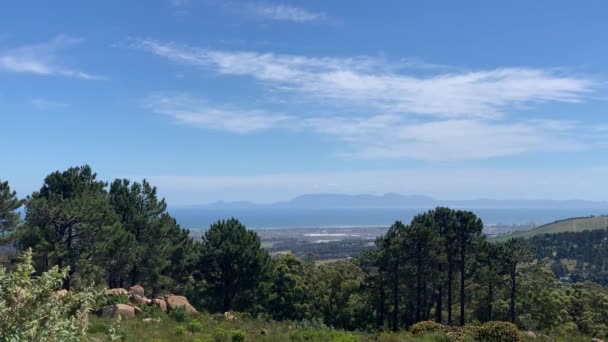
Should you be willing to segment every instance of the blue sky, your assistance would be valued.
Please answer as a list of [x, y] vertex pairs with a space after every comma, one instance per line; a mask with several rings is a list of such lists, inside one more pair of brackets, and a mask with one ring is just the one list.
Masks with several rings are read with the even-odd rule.
[[608, 199], [606, 150], [608, 139], [607, 98], [608, 63], [606, 2], [512, 1], [502, 3], [483, 1], [366, 2], [330, 1], [277, 2], [196, 0], [146, 1], [83, 2], [79, 1], [34, 2], [22, 1], [3, 4], [0, 13], [0, 127], [2, 142], [0, 178], [9, 180], [22, 196], [39, 187], [45, 174], [74, 165], [91, 164], [101, 178], [148, 178], [173, 205], [196, 204], [219, 200], [277, 201], [304, 193], [419, 193], [447, 199], [491, 198], [567, 198]]

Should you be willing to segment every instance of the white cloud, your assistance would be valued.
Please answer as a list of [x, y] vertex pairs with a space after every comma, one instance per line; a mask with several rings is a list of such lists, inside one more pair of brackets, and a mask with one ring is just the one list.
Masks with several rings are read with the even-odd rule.
[[213, 71], [219, 74], [246, 77], [282, 95], [281, 102], [285, 104], [307, 101], [315, 107], [322, 107], [320, 113], [292, 113], [277, 115], [255, 110], [231, 109], [224, 119], [225, 110], [213, 111], [176, 110], [167, 108], [163, 110], [182, 122], [220, 129], [245, 132], [246, 128], [236, 129], [228, 127], [243, 121], [254, 130], [284, 127], [309, 130], [347, 143], [339, 155], [360, 158], [406, 158], [430, 160], [454, 160], [491, 158], [534, 152], [549, 152], [570, 151], [599, 146], [591, 129], [571, 120], [524, 119], [510, 116], [511, 110], [530, 109], [536, 104], [550, 102], [574, 103], [583, 101], [596, 85], [593, 79], [568, 75], [552, 70], [525, 68], [503, 68], [473, 71], [445, 71], [449, 68], [430, 68], [422, 62], [424, 73], [412, 71], [412, 62], [392, 64], [383, 59], [367, 57], [340, 58], [312, 57], [243, 51], [237, 52], [195, 48], [151, 40], [143, 40], [136, 43], [136, 47], [173, 61]]
[[287, 115], [282, 115], [270, 114], [263, 111], [251, 110], [244, 110], [222, 106], [216, 106], [204, 101], [185, 94], [167, 95], [157, 95], [149, 96], [146, 102], [146, 106], [155, 112], [166, 115], [172, 118], [177, 122], [194, 126], [237, 133], [247, 133], [274, 128], [285, 123], [291, 119]]
[[195, 48], [151, 40], [142, 40], [134, 45], [138, 48], [143, 49], [173, 61], [210, 69], [222, 74], [249, 77], [260, 82], [264, 86], [290, 94], [307, 96], [314, 101], [323, 100], [335, 105], [373, 109], [400, 114], [410, 114], [445, 117], [476, 117], [493, 118], [500, 117], [505, 110], [546, 102], [580, 102], [585, 95], [594, 89], [595, 83], [592, 79], [566, 75], [550, 70], [527, 68], [506, 68], [454, 73], [438, 73], [422, 76], [397, 70], [385, 61], [367, 57], [349, 58], [323, 58], [244, 51], [236, 52]]
[[50, 41], [43, 43], [31, 45], [26, 45], [11, 49], [0, 51], [0, 70], [19, 73], [27, 73], [39, 75], [50, 75], [70, 77], [91, 80], [103, 79], [102, 77], [81, 71], [62, 66], [58, 62], [57, 51], [67, 47], [81, 42], [81, 39], [60, 35]]
[[312, 12], [303, 8], [285, 5], [258, 4], [253, 6], [254, 13], [261, 17], [281, 21], [289, 21], [299, 23], [323, 20], [327, 18], [326, 14], [318, 12]]
[[307, 124], [316, 131], [351, 143], [356, 147], [355, 151], [346, 155], [361, 158], [409, 158], [431, 160], [454, 160], [477, 159], [514, 155], [528, 152], [569, 151], [584, 149], [590, 146], [584, 139], [576, 138], [576, 134], [581, 132], [577, 123], [547, 120], [525, 121], [517, 122], [491, 121], [475, 119], [453, 119], [429, 121], [405, 121], [394, 115], [380, 115], [365, 119], [341, 118], [315, 118], [307, 120]]

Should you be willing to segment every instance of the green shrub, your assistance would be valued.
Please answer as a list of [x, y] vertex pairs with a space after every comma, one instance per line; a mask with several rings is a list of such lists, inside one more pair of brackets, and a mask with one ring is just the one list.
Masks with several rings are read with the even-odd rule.
[[245, 336], [246, 336], [245, 332], [238, 330], [233, 330], [231, 334], [231, 341], [234, 342], [242, 342], [245, 340]]
[[201, 332], [204, 330], [203, 324], [201, 322], [194, 320], [190, 322], [187, 325], [186, 329], [189, 331], [194, 333]]
[[176, 330], [175, 334], [178, 336], [182, 336], [184, 335], [186, 331], [185, 327], [180, 325], [180, 326], [177, 327]]
[[156, 306], [152, 305], [137, 305], [137, 307], [141, 309], [143, 313], [143, 316], [147, 318], [161, 318], [165, 316], [166, 315], [161, 309]]
[[12, 272], [8, 273], [5, 268], [0, 267], [0, 332], [2, 341], [80, 341], [86, 338], [89, 322], [89, 311], [100, 296], [96, 293], [87, 289], [77, 292], [71, 291], [65, 295], [55, 291], [63, 282], [68, 275], [68, 269], [55, 267], [37, 277], [33, 277], [34, 269], [31, 250], [27, 250]]
[[177, 322], [185, 322], [190, 320], [190, 315], [183, 307], [179, 307], [175, 309], [174, 309], [169, 312], [169, 316], [174, 320]]
[[414, 335], [424, 335], [439, 332], [446, 332], [446, 327], [442, 324], [431, 321], [423, 321], [415, 324], [410, 327], [410, 332]]
[[484, 342], [519, 342], [523, 341], [522, 335], [518, 329], [517, 326], [511, 323], [507, 322], [493, 321], [495, 322], [488, 322], [482, 325], [479, 329], [477, 333], [476, 340]]
[[452, 342], [472, 342], [476, 341], [476, 337], [478, 336], [478, 328], [473, 326], [467, 326], [463, 327], [456, 327], [452, 328], [446, 333], [447, 341]]
[[127, 295], [123, 294], [118, 294], [116, 295], [106, 296], [104, 303], [102, 306], [106, 305], [125, 304], [129, 304], [129, 299]]

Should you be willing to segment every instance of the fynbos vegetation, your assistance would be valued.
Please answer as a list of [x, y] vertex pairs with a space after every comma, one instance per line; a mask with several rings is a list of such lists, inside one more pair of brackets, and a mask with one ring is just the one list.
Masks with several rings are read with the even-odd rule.
[[[433, 336], [456, 341], [518, 341], [524, 338], [522, 331], [530, 330], [551, 336], [608, 336], [608, 289], [593, 282], [570, 282], [575, 278], [602, 281], [604, 231], [536, 237], [531, 242], [515, 238], [502, 243], [488, 242], [482, 233], [483, 223], [472, 212], [439, 207], [415, 217], [410, 224], [395, 221], [386, 234], [376, 239], [375, 248], [362, 252], [357, 258], [320, 264], [311, 256], [301, 259], [289, 253], [272, 258], [261, 246], [259, 236], [234, 218], [214, 223], [199, 241], [194, 241], [167, 211], [167, 205], [148, 181], [115, 180], [110, 184], [99, 180], [88, 165], [53, 173], [47, 176], [41, 188], [25, 199], [25, 219], [20, 222], [17, 210], [22, 205], [6, 182], [0, 184], [0, 224], [4, 243], [11, 243], [22, 256], [21, 262], [8, 262], [0, 272], [0, 335], [2, 340], [79, 340], [85, 337], [102, 338], [155, 336], [166, 339], [196, 340], [209, 337], [218, 340], [290, 339], [295, 340], [384, 340]], [[570, 278], [565, 277], [574, 271], [562, 265], [561, 258], [575, 259], [580, 264]], [[89, 287], [110, 288], [109, 297], [99, 299]], [[107, 319], [119, 316], [134, 316], [115, 328]], [[95, 308], [104, 318], [95, 318], [90, 328], [87, 320]]]

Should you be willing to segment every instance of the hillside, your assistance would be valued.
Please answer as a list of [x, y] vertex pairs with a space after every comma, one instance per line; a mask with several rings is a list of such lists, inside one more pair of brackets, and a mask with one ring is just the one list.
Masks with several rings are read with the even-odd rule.
[[529, 230], [498, 236], [491, 238], [492, 241], [504, 241], [513, 237], [518, 237], [529, 238], [538, 235], [565, 232], [578, 232], [588, 230], [593, 230], [602, 229], [608, 227], [608, 216], [592, 216], [586, 217], [571, 218], [560, 220]]

